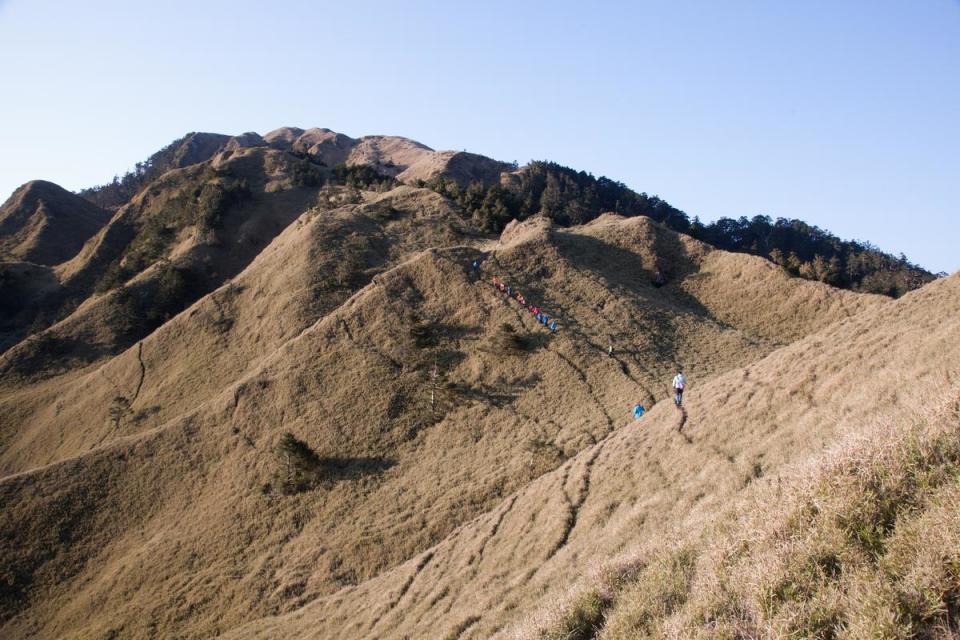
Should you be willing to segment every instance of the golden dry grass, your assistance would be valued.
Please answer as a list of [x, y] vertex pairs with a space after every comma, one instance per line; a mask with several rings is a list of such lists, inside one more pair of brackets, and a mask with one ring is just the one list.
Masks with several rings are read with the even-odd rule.
[[[701, 529], [762, 472], [765, 477], [816, 452], [849, 426], [900, 406], [955, 361], [956, 327], [930, 316], [929, 308], [957, 311], [956, 277], [894, 302], [791, 279], [758, 258], [732, 259], [644, 220], [608, 216], [586, 227], [561, 231], [536, 220], [508, 229], [498, 246], [462, 232], [444, 201], [430, 192], [404, 187], [386, 194], [366, 194], [363, 202], [304, 212], [228, 283], [165, 324], [141, 344], [109, 359], [29, 386], [0, 384], [0, 430], [2, 565], [6, 567], [0, 630], [12, 637], [211, 637], [485, 637], [509, 630], [547, 599], [558, 598], [597, 560], [686, 528]], [[314, 490], [287, 496], [277, 490], [275, 446], [285, 431], [305, 441], [329, 464], [330, 475]], [[482, 255], [485, 275], [499, 274], [561, 319], [555, 336], [470, 273], [469, 262]], [[659, 401], [678, 361], [692, 381], [682, 433], [674, 407], [659, 403], [637, 424], [627, 422], [634, 401]], [[138, 387], [141, 359], [147, 372], [131, 413], [116, 425], [109, 418], [111, 397]], [[496, 339], [506, 322], [531, 348], [503, 352]], [[667, 269], [671, 281], [661, 290], [650, 285], [653, 268]], [[592, 603], [603, 612], [626, 571]]]
[[[570, 621], [590, 615], [593, 625], [587, 637], [608, 640], [635, 638], [784, 638], [872, 638], [955, 637], [960, 596], [960, 447], [960, 388], [932, 385], [937, 390], [934, 407], [890, 416], [845, 437], [841, 443], [770, 482], [761, 481], [716, 523], [687, 534], [682, 542], [663, 542], [609, 562], [557, 605], [540, 613], [521, 633], [522, 637], [569, 638]], [[591, 599], [604, 604], [599, 612]]]
[[[677, 433], [677, 410], [661, 402], [637, 424], [618, 430], [598, 444], [523, 488], [491, 513], [466, 526], [419, 558], [361, 585], [321, 599], [292, 614], [244, 626], [228, 637], [368, 637], [439, 636], [472, 616], [480, 616], [461, 636], [482, 638], [497, 634], [538, 637], [550, 624], [521, 632], [511, 623], [528, 618], [546, 600], [558, 601], [545, 616], [569, 631], [571, 618], [590, 621], [606, 597], [604, 585], [577, 590], [571, 599], [580, 607], [566, 605], [562, 594], [600, 559], [626, 553], [630, 563], [643, 564], [629, 549], [635, 546], [685, 538], [684, 532], [701, 532], [721, 517], [732, 500], [762, 477], [773, 483], [784, 468], [820, 455], [823, 445], [879, 416], [916, 405], [925, 387], [944, 377], [956, 377], [957, 326], [928, 316], [930, 303], [951, 314], [960, 303], [957, 277], [830, 327], [745, 368], [721, 375], [690, 396], [685, 433]], [[650, 618], [664, 610], [663, 593], [676, 600], [683, 581], [647, 597]], [[861, 354], [875, 339], [885, 347], [870, 354], [874, 375], [864, 375]], [[572, 532], [569, 528], [567, 501], [575, 505], [577, 513]], [[677, 576], [651, 561], [655, 573]], [[620, 575], [622, 566], [601, 573]]]

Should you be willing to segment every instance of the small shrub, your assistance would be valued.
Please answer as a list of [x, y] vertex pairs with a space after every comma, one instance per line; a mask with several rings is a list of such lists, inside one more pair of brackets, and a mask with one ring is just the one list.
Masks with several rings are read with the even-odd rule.
[[322, 468], [322, 464], [316, 453], [304, 442], [288, 432], [284, 432], [276, 448], [276, 452], [283, 469], [281, 486], [286, 493], [297, 493], [312, 488], [320, 478]]
[[127, 397], [118, 395], [114, 397], [109, 408], [108, 413], [113, 427], [118, 428], [125, 417], [129, 415], [132, 411], [130, 402]]
[[388, 222], [396, 218], [399, 213], [396, 209], [386, 204], [381, 202], [364, 207], [362, 211], [370, 218], [379, 222]]
[[490, 340], [490, 345], [493, 351], [502, 354], [520, 354], [531, 350], [532, 342], [529, 337], [519, 334], [514, 331], [512, 325], [508, 331], [502, 325], [500, 329]]
[[525, 450], [535, 457], [552, 461], [559, 463], [566, 459], [564, 452], [553, 442], [541, 435], [537, 435], [528, 439], [525, 444]]
[[439, 340], [439, 331], [437, 326], [433, 323], [418, 323], [410, 328], [410, 334], [413, 339], [416, 346], [422, 349], [436, 346]]
[[140, 423], [150, 417], [159, 413], [163, 408], [159, 405], [152, 405], [136, 411], [132, 416], [131, 419], [134, 423]]
[[445, 640], [456, 640], [470, 627], [477, 623], [480, 619], [480, 617], [475, 615], [471, 615], [459, 623], [445, 636]]

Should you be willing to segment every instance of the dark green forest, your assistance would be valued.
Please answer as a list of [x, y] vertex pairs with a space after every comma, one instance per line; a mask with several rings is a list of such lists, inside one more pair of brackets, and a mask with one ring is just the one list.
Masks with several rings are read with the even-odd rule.
[[738, 219], [722, 218], [708, 225], [702, 225], [695, 219], [688, 233], [721, 249], [749, 253], [766, 257], [793, 275], [824, 282], [839, 287], [897, 297], [934, 279], [935, 275], [910, 262], [903, 254], [896, 257], [884, 252], [867, 242], [843, 240], [827, 231], [799, 220], [758, 215], [751, 218], [742, 217]]
[[586, 172], [574, 170], [552, 162], [538, 161], [528, 165], [521, 171], [510, 174], [510, 180], [489, 187], [476, 182], [465, 187], [441, 177], [425, 185], [457, 202], [483, 231], [498, 232], [512, 219], [524, 219], [541, 213], [562, 226], [582, 224], [594, 219], [603, 212], [612, 212], [627, 216], [643, 215], [664, 223], [676, 230], [686, 232], [689, 226], [688, 215], [657, 197], [634, 192], [623, 184], [604, 177], [597, 178]]
[[424, 185], [454, 200], [477, 226], [488, 232], [499, 232], [513, 218], [521, 220], [541, 213], [560, 225], [566, 226], [586, 223], [607, 211], [626, 216], [646, 216], [674, 230], [687, 234], [724, 250], [754, 254], [769, 259], [793, 275], [849, 289], [897, 297], [935, 278], [933, 274], [910, 262], [902, 255], [895, 257], [866, 242], [843, 240], [820, 228], [800, 221], [761, 215], [736, 219], [724, 218], [705, 225], [656, 196], [635, 192], [622, 183], [545, 161], [536, 161], [497, 185], [486, 186], [476, 182], [464, 187], [452, 181], [439, 178]]

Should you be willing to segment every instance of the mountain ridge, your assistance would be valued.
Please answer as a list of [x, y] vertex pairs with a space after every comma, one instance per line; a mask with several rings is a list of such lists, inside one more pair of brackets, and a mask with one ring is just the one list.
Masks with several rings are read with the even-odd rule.
[[[681, 526], [701, 533], [728, 506], [883, 414], [916, 408], [935, 381], [955, 374], [959, 277], [940, 278], [896, 299], [799, 278], [762, 256], [721, 250], [686, 233], [692, 221], [660, 199], [549, 162], [517, 167], [464, 152], [438, 152], [404, 138], [374, 135], [356, 139], [325, 129], [282, 128], [263, 135], [188, 134], [102, 194], [113, 198], [136, 188], [71, 258], [52, 266], [5, 261], [1, 284], [24, 292], [16, 308], [2, 317], [8, 347], [0, 359], [0, 631], [12, 637], [418, 637], [563, 636], [552, 624], [583, 613], [562, 596], [593, 563], [615, 558], [652, 541], [670, 539]], [[678, 366], [691, 380], [683, 412], [664, 401]], [[606, 611], [624, 617], [628, 601], [609, 596], [581, 638], [596, 637]], [[639, 423], [630, 417], [637, 402], [648, 409]]]
[[[293, 348], [301, 349], [311, 342], [315, 342], [323, 335], [329, 336], [322, 339], [320, 344], [324, 344], [329, 340], [339, 335], [338, 341], [343, 341], [344, 348], [351, 350], [355, 348], [349, 345], [359, 344], [360, 352], [355, 357], [359, 357], [361, 362], [366, 362], [366, 368], [380, 362], [370, 374], [374, 376], [376, 371], [390, 371], [396, 365], [390, 364], [391, 360], [400, 361], [411, 357], [409, 349], [414, 345], [404, 346], [410, 338], [405, 335], [403, 331], [398, 332], [394, 329], [387, 329], [388, 326], [395, 325], [399, 318], [391, 310], [387, 324], [382, 324], [387, 318], [380, 318], [383, 309], [390, 309], [397, 308], [397, 302], [389, 303], [385, 300], [403, 300], [407, 295], [400, 292], [422, 289], [422, 285], [418, 285], [415, 289], [408, 289], [406, 272], [412, 276], [416, 273], [420, 273], [421, 266], [436, 264], [444, 270], [445, 276], [429, 275], [433, 267], [429, 267], [428, 271], [421, 276], [417, 276], [410, 282], [418, 282], [420, 277], [428, 277], [423, 283], [432, 282], [436, 283], [431, 287], [438, 287], [442, 285], [442, 289], [433, 289], [434, 293], [430, 294], [428, 298], [434, 300], [433, 304], [442, 304], [446, 311], [438, 315], [442, 317], [449, 317], [453, 313], [453, 319], [466, 312], [464, 308], [458, 312], [441, 301], [450, 297], [450, 283], [460, 281], [467, 291], [471, 292], [471, 296], [462, 300], [464, 304], [474, 295], [480, 294], [481, 299], [487, 299], [486, 305], [495, 304], [494, 309], [500, 308], [503, 302], [498, 300], [497, 295], [489, 285], [481, 282], [469, 282], [468, 264], [471, 260], [471, 256], [476, 256], [475, 250], [469, 250], [465, 256], [455, 253], [449, 257], [454, 258], [454, 263], [450, 263], [450, 258], [445, 258], [440, 262], [434, 263], [433, 255], [439, 256], [443, 254], [434, 254], [432, 250], [422, 253], [411, 262], [407, 261], [396, 267], [391, 271], [377, 277], [377, 282], [372, 282], [349, 298], [318, 323], [293, 337], [291, 341], [285, 341], [278, 351], [269, 356], [258, 366], [260, 371], [268, 371], [272, 368], [279, 366], [278, 372], [284, 370], [290, 363], [303, 362], [303, 358], [290, 355]], [[272, 394], [270, 390], [275, 387], [280, 388], [275, 374], [264, 375], [255, 371], [248, 372], [234, 384], [245, 390], [242, 394], [228, 390], [216, 392], [210, 398], [211, 404], [197, 404], [192, 400], [185, 405], [185, 414], [178, 410], [168, 418], [167, 425], [159, 431], [149, 428], [149, 422], [142, 425], [148, 429], [143, 432], [149, 440], [143, 441], [129, 431], [134, 425], [127, 426], [118, 433], [115, 428], [110, 428], [106, 411], [110, 396], [114, 393], [111, 380], [115, 381], [127, 379], [132, 390], [136, 385], [137, 357], [137, 347], [119, 355], [116, 359], [116, 364], [110, 366], [110, 371], [104, 369], [104, 373], [98, 373], [92, 370], [87, 376], [87, 382], [77, 379], [76, 392], [68, 392], [69, 386], [65, 387], [63, 381], [51, 381], [50, 393], [60, 397], [65, 406], [61, 409], [62, 415], [59, 419], [63, 421], [63, 425], [72, 424], [83, 424], [88, 425], [88, 429], [99, 422], [105, 426], [99, 429], [99, 433], [93, 432], [84, 439], [91, 444], [82, 447], [97, 459], [109, 459], [117, 455], [117, 451], [115, 447], [104, 449], [104, 444], [97, 444], [104, 435], [110, 436], [111, 432], [117, 434], [112, 436], [120, 450], [129, 450], [130, 446], [139, 449], [154, 441], [158, 438], [165, 442], [169, 442], [171, 438], [177, 439], [191, 433], [194, 427], [188, 426], [194, 422], [205, 423], [211, 418], [201, 418], [203, 414], [222, 415], [214, 421], [223, 424], [231, 424], [240, 429], [240, 434], [247, 434], [257, 446], [257, 450], [262, 450], [264, 446], [257, 441], [264, 437], [255, 435], [264, 427], [258, 427], [253, 431], [247, 430], [268, 417], [268, 415], [273, 415], [274, 409], [267, 409], [272, 406], [272, 401], [256, 400], [250, 407], [258, 407], [252, 415], [249, 408], [244, 408], [250, 400], [238, 401], [237, 397], [254, 398], [261, 396], [265, 393]], [[563, 364], [564, 358], [574, 363], [588, 356], [587, 362], [592, 362], [589, 369], [583, 370], [587, 386], [583, 388], [586, 395], [581, 396], [579, 392], [573, 394], [569, 389], [562, 394], [570, 396], [572, 400], [584, 404], [586, 408], [594, 406], [588, 409], [587, 416], [595, 416], [578, 426], [576, 422], [570, 425], [569, 431], [561, 430], [556, 441], [557, 451], [567, 450], [572, 454], [590, 442], [592, 437], [599, 437], [603, 431], [597, 431], [595, 436], [590, 435], [593, 430], [610, 428], [600, 426], [608, 423], [609, 418], [604, 416], [614, 410], [609, 404], [617, 402], [616, 395], [622, 396], [624, 391], [632, 395], [637, 391], [637, 382], [620, 372], [622, 366], [627, 366], [629, 372], [635, 365], [628, 360], [622, 365], [605, 357], [600, 355], [599, 343], [592, 347], [582, 344], [582, 338], [578, 338], [568, 347], [577, 349], [569, 355], [565, 355], [554, 360], [554, 356], [549, 356], [550, 360], [555, 362], [554, 366], [562, 366], [567, 367], [572, 365]], [[514, 239], [512, 243], [505, 246], [502, 255], [498, 254], [496, 263], [504, 274], [513, 272], [526, 270], [529, 266], [536, 264], [536, 259], [531, 263], [531, 257], [543, 256], [537, 259], [544, 260], [558, 248], [562, 254], [567, 253], [576, 248], [577, 244], [571, 246], [570, 242], [582, 237], [584, 242], [593, 242], [588, 235], [580, 236], [576, 234], [570, 238], [563, 237], [566, 231], [560, 231], [557, 240], [551, 240], [551, 226], [533, 222], [523, 223], [531, 229], [527, 232], [526, 241], [514, 232]], [[595, 334], [586, 324], [582, 329], [577, 329], [577, 323], [570, 323], [574, 318], [581, 317], [584, 321], [597, 322], [599, 317], [591, 321], [589, 315], [582, 315], [595, 306], [592, 300], [599, 291], [598, 287], [600, 282], [591, 278], [584, 281], [582, 285], [578, 285], [578, 295], [585, 296], [581, 302], [575, 302], [571, 296], [570, 301], [559, 308], [570, 307], [567, 317], [571, 320], [562, 320], [565, 328], [561, 330], [575, 336], [585, 329]], [[141, 406], [151, 406], [154, 401], [150, 399], [151, 390], [160, 383], [157, 379], [158, 375], [162, 376], [164, 370], [169, 368], [157, 364], [153, 359], [158, 347], [152, 345], [148, 339], [144, 344], [142, 352], [142, 357], [147, 369], [147, 377], [144, 386], [144, 393]], [[643, 239], [647, 233], [660, 234], [660, 233], [673, 234], [673, 232], [661, 230], [652, 223], [641, 218], [633, 219], [619, 219], [610, 218], [605, 222], [601, 220], [598, 224], [601, 229], [595, 229], [591, 232], [601, 231], [604, 226], [613, 224], [630, 225], [637, 227], [638, 234], [635, 241], [637, 247], [642, 248], [650, 246], [650, 241]], [[714, 332], [719, 340], [716, 347], [726, 349], [738, 345], [729, 352], [742, 354], [736, 357], [744, 358], [741, 351], [745, 348], [749, 349], [757, 347], [749, 347], [749, 342], [737, 337], [737, 330], [730, 331], [717, 326], [708, 330]], [[382, 443], [373, 449], [366, 449], [364, 444], [369, 436], [358, 434], [350, 437], [341, 444], [353, 441], [360, 445], [361, 449], [343, 450], [335, 455], [358, 457], [382, 456], [386, 453], [382, 451], [383, 435], [378, 435], [377, 439]], [[613, 376], [609, 382], [619, 379], [611, 390], [620, 387], [620, 391], [611, 395], [609, 391], [602, 392], [600, 396], [600, 404], [594, 404], [597, 400], [589, 400], [595, 392], [588, 389], [596, 386], [596, 381], [590, 382], [596, 375]], [[517, 472], [524, 466], [517, 467], [515, 462], [509, 467], [491, 477], [485, 484], [490, 488], [481, 490], [486, 492], [493, 491], [500, 481], [498, 477], [514, 479], [510, 482], [516, 482], [529, 471], [517, 476]], [[48, 461], [28, 454], [29, 449], [25, 449], [20, 446], [13, 446], [9, 440], [5, 440], [4, 449], [8, 457], [3, 465], [8, 468], [12, 460], [9, 455], [22, 460], [34, 457], [37, 463], [41, 464]], [[503, 385], [492, 379], [486, 382], [482, 382], [476, 391], [469, 391], [469, 387], [464, 387], [463, 391], [453, 391], [458, 395], [470, 393], [477, 393], [482, 394], [478, 398], [488, 396], [494, 398], [492, 394], [504, 392], [495, 390], [497, 386], [487, 387], [491, 385]], [[649, 283], [648, 275], [638, 275], [633, 284], [645, 296], [651, 296], [655, 290]], [[326, 361], [330, 358], [335, 358], [331, 362], [335, 361], [340, 362], [340, 367], [344, 367], [345, 355], [336, 356], [332, 354], [324, 355], [330, 347], [315, 347], [306, 349], [311, 353], [315, 353]], [[455, 389], [459, 389], [459, 385], [464, 384], [476, 385], [478, 382], [467, 382], [478, 373], [470, 373], [473, 367], [461, 365], [459, 369], [453, 369], [445, 375], [453, 376], [453, 370], [463, 371], [457, 376], [466, 376], [462, 382], [457, 382]], [[52, 423], [48, 429], [49, 436], [42, 436], [43, 431], [35, 431], [30, 439], [40, 443], [49, 437], [58, 438], [57, 433], [62, 431], [63, 427]], [[353, 397], [352, 386], [346, 386], [333, 397], [342, 398], [336, 402], [347, 402], [347, 406], [351, 406], [358, 400]], [[576, 271], [561, 271], [554, 277], [555, 282], [565, 287], [571, 286], [571, 279], [576, 277]], [[397, 443], [404, 443], [404, 434], [409, 424], [404, 416], [405, 412], [397, 415], [398, 421], [395, 428], [399, 430], [394, 437], [400, 437]], [[769, 273], [784, 284], [800, 286], [811, 286], [811, 283], [806, 283], [788, 278], [774, 269]], [[83, 407], [85, 402], [89, 408], [105, 413], [100, 413], [102, 422], [92, 418], [97, 414], [83, 413], [71, 413], [71, 406]], [[537, 394], [529, 397], [524, 403], [536, 402], [533, 406], [538, 406], [540, 401], [533, 401], [534, 397], [547, 391], [550, 387], [534, 382], [535, 386], [530, 391]], [[549, 454], [547, 458], [543, 458], [537, 465], [546, 464], [548, 468], [558, 462], [561, 458], [549, 457], [557, 454], [550, 454], [549, 448], [542, 453], [537, 453], [538, 461], [543, 454]], [[184, 321], [189, 320], [196, 311], [204, 306], [204, 302], [200, 301], [177, 317]], [[417, 379], [426, 363], [422, 363], [406, 374], [411, 383], [418, 384], [412, 381]], [[515, 316], [516, 311], [505, 307], [496, 312], [505, 320]], [[430, 427], [425, 434], [438, 433], [430, 438], [445, 438], [454, 437], [456, 442], [455, 431], [446, 436], [436, 431], [437, 427]], [[655, 379], [649, 374], [642, 376], [647, 380], [640, 385], [652, 390], [656, 388]], [[520, 370], [516, 370], [509, 376], [518, 381], [514, 384], [526, 385], [531, 383], [523, 381], [524, 377]], [[474, 353], [473, 358], [480, 358], [479, 362], [488, 362], [488, 356], [483, 355], [483, 351], [474, 351], [475, 347], [469, 347], [468, 353]], [[813, 285], [838, 295], [850, 296], [859, 300], [862, 296], [829, 289], [821, 285]], [[38, 395], [33, 401], [38, 409], [44, 406], [50, 408], [51, 404], [44, 398]], [[303, 411], [309, 396], [300, 390], [298, 404], [301, 408], [297, 412]], [[5, 405], [10, 406], [22, 405], [22, 398], [13, 398], [8, 396]], [[85, 465], [82, 458], [78, 460], [71, 458], [72, 462], [68, 463], [64, 462], [65, 466], [56, 469], [69, 468], [73, 465]], [[482, 401], [473, 411], [485, 411], [492, 410], [496, 411], [496, 403], [488, 409], [482, 409], [488, 401]], [[670, 294], [668, 289], [663, 295], [680, 296], [676, 299], [686, 307], [681, 289], [675, 294]], [[33, 423], [37, 420], [28, 414], [22, 414], [21, 419], [25, 424]], [[529, 321], [521, 318], [525, 333], [534, 330]], [[487, 321], [488, 325], [492, 325], [488, 331], [493, 330], [492, 335], [496, 335], [497, 320], [493, 319]], [[365, 575], [369, 569], [362, 569], [362, 565], [355, 565], [350, 571], [363, 571], [357, 575]], [[642, 257], [642, 253], [640, 259], [649, 265], [648, 269], [652, 267], [653, 261], [653, 256]], [[328, 449], [329, 445], [319, 446], [316, 441], [312, 439], [312, 445], [324, 451], [335, 452]], [[367, 335], [378, 336], [376, 346], [372, 343], [366, 343]], [[361, 419], [360, 423], [377, 424], [381, 419]], [[423, 471], [416, 471], [420, 467], [412, 466], [407, 473], [413, 473], [415, 477]], [[219, 438], [215, 438], [203, 447], [213, 446], [216, 450]], [[445, 509], [454, 509], [453, 513], [462, 508], [455, 506], [456, 502], [449, 503]], [[293, 379], [300, 379], [304, 381], [297, 384], [306, 384], [310, 378], [302, 378], [300, 374], [295, 374]], [[422, 194], [431, 194], [427, 190], [410, 190], [413, 195]], [[193, 477], [195, 473], [187, 473], [179, 471], [177, 477]], [[216, 315], [215, 305], [209, 304], [207, 313]], [[149, 450], [154, 451], [153, 455], [160, 455], [161, 449], [154, 449], [155, 445], [149, 445]], [[393, 291], [382, 301], [372, 302], [381, 298], [386, 290]], [[597, 343], [602, 340], [602, 336], [590, 337], [590, 342]], [[392, 469], [402, 469], [406, 463], [401, 460]], [[244, 435], [236, 436], [228, 436], [232, 442], [237, 437], [242, 444]], [[178, 378], [180, 374], [171, 369], [168, 375]], [[491, 498], [487, 497], [482, 499], [477, 505], [484, 505]], [[387, 470], [384, 477], [388, 478], [397, 471]], [[312, 214], [316, 220], [323, 220], [323, 214]], [[388, 406], [381, 405], [386, 413], [381, 415], [389, 415], [390, 410]], [[115, 480], [109, 484], [127, 484], [126, 481]], [[153, 480], [154, 487], [158, 487], [164, 485], [157, 480]], [[388, 224], [402, 224], [402, 220], [393, 220]], [[609, 268], [604, 268], [602, 264], [597, 267], [610, 274]], [[594, 348], [597, 356], [589, 356], [588, 352]], [[76, 448], [77, 444], [71, 444], [71, 440], [66, 441], [67, 446]], [[683, 357], [688, 360], [701, 360], [688, 355]], [[558, 415], [555, 419], [558, 425], [564, 422]], [[625, 255], [619, 260], [636, 260]], [[531, 297], [539, 288], [529, 289]], [[508, 436], [509, 431], [495, 437], [500, 438]], [[584, 365], [574, 364], [573, 372]], [[269, 380], [273, 380], [263, 388], [260, 384]], [[49, 447], [44, 445], [39, 451], [49, 451]], [[289, 234], [299, 230], [295, 226], [290, 229]], [[185, 348], [192, 348], [188, 339], [185, 344]], [[178, 425], [175, 432], [169, 431], [173, 425]], [[481, 434], [481, 442], [486, 429], [476, 432]], [[515, 470], [506, 475], [500, 476], [511, 468]], [[517, 407], [524, 414], [530, 410]], [[414, 414], [426, 410], [418, 407]], [[360, 371], [351, 366], [347, 371]], [[518, 418], [514, 417], [509, 420], [515, 424]], [[412, 330], [417, 324], [407, 324]], [[628, 354], [624, 353], [620, 358], [629, 358]], [[310, 366], [320, 366], [321, 371], [324, 367], [318, 363]], [[589, 351], [579, 353], [585, 346]], [[101, 391], [95, 391], [91, 385], [98, 387]], [[175, 395], [168, 392], [162, 392], [166, 396]], [[461, 274], [454, 278], [450, 277], [457, 272]], [[385, 349], [390, 349], [383, 355], [379, 354]], [[282, 392], [279, 397], [286, 397], [286, 392]], [[237, 284], [243, 287], [243, 278]], [[518, 286], [522, 286], [522, 280], [517, 280]], [[384, 342], [386, 336], [395, 336]], [[543, 355], [547, 357], [550, 351], [544, 351]], [[521, 418], [518, 425], [523, 424], [525, 419]], [[544, 302], [549, 303], [550, 298], [545, 297]], [[481, 375], [480, 380], [485, 380], [486, 375]], [[524, 356], [514, 356], [510, 359], [521, 358]], [[348, 555], [340, 562], [347, 562]], [[396, 347], [388, 347], [395, 341]], [[131, 437], [137, 437], [137, 440], [127, 440]], [[448, 482], [443, 482], [439, 486], [446, 486]], [[474, 514], [472, 507], [467, 513]], [[259, 466], [267, 461], [261, 459]], [[351, 564], [357, 560], [350, 560], [347, 565]], [[631, 374], [635, 376], [643, 369]], [[454, 268], [454, 272], [449, 272], [449, 268]], [[399, 284], [401, 289], [393, 289]], [[476, 321], [468, 321], [468, 326]], [[185, 339], [182, 337], [177, 337], [178, 341]], [[513, 369], [519, 361], [515, 364], [509, 366]], [[499, 429], [489, 433], [499, 433]], [[723, 347], [724, 344], [730, 344], [730, 347]], [[249, 421], [256, 416], [254, 423]], [[371, 324], [375, 317], [377, 323]], [[559, 393], [559, 389], [550, 393]], [[502, 452], [497, 456], [502, 456], [506, 454]], [[463, 399], [471, 396], [462, 395]], [[289, 400], [282, 400], [283, 405]], [[185, 434], [177, 437], [176, 433]], [[474, 445], [467, 445], [471, 450]], [[401, 449], [407, 446], [400, 444]], [[401, 349], [394, 353], [393, 349]], [[186, 384], [190, 384], [190, 380], [186, 380]], [[656, 395], [660, 395], [656, 391], [652, 391]], [[243, 427], [247, 423], [251, 427]], [[442, 517], [441, 522], [448, 519]], [[582, 261], [583, 257], [575, 258]], [[491, 469], [498, 467], [494, 464]], [[430, 196], [436, 198], [435, 193]], [[407, 352], [407, 356], [400, 355]], [[44, 415], [42, 408], [40, 415]], [[503, 421], [502, 417], [496, 421]], [[587, 429], [583, 433], [580, 429]], [[414, 443], [420, 441], [415, 438]], [[538, 391], [539, 386], [544, 388]], [[416, 295], [411, 300], [417, 299]], [[864, 302], [869, 302], [865, 297]], [[383, 402], [382, 398], [377, 403]], [[478, 496], [489, 494], [482, 493]], [[470, 343], [464, 343], [465, 347]], [[417, 359], [423, 359], [422, 355]], [[53, 473], [49, 470], [45, 473]], [[344, 539], [350, 539], [349, 535]], [[441, 295], [440, 291], [446, 292]], [[558, 399], [562, 396], [557, 394]], [[362, 204], [359, 208], [366, 206]], [[463, 318], [472, 317], [468, 315]], [[656, 315], [650, 317], [656, 318]]]

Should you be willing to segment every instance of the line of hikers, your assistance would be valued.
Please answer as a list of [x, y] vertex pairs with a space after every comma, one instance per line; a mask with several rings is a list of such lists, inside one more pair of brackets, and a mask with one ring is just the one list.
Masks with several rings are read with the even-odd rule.
[[[492, 284], [498, 291], [515, 300], [533, 314], [536, 318], [540, 322], [552, 332], [557, 331], [557, 321], [545, 313], [539, 307], [528, 302], [524, 295], [518, 291], [514, 291], [512, 286], [505, 283], [497, 277], [493, 275]], [[672, 380], [675, 406], [679, 409], [682, 407], [683, 393], [687, 382], [681, 366]], [[638, 401], [634, 407], [633, 414], [635, 419], [639, 419], [646, 411], [642, 403]], [[667, 282], [659, 269], [655, 273], [653, 284], [658, 287], [662, 286]], [[473, 273], [480, 279], [480, 260], [474, 260], [471, 265]], [[613, 347], [611, 343], [607, 350], [608, 356], [613, 356]]]
[[[528, 302], [524, 295], [518, 291], [514, 291], [512, 286], [505, 283], [497, 277], [493, 275], [492, 283], [495, 288], [509, 298], [515, 299], [521, 306], [525, 307], [528, 311], [535, 316], [536, 320], [542, 324], [552, 332], [556, 332], [558, 328], [558, 323], [556, 319], [553, 319], [539, 307]], [[475, 278], [481, 280], [481, 263], [479, 259], [474, 259], [471, 264], [472, 273]]]
[[522, 306], [535, 316], [536, 320], [553, 332], [557, 331], [558, 325], [557, 320], [552, 318], [539, 307], [533, 304], [528, 302], [524, 295], [518, 291], [514, 291], [512, 286], [508, 285], [495, 276], [492, 279], [492, 283], [495, 288], [509, 298], [516, 300]]

